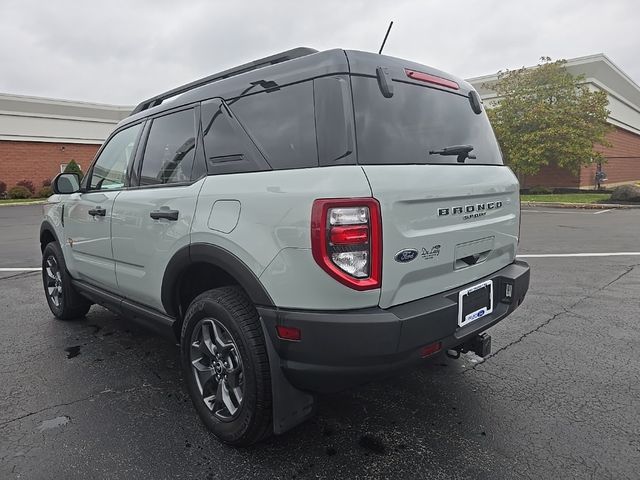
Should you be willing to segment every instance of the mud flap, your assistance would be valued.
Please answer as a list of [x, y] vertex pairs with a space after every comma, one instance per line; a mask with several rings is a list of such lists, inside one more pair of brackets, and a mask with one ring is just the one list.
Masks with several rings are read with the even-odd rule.
[[281, 360], [262, 321], [261, 322], [266, 346], [269, 359], [272, 389], [273, 423], [274, 434], [282, 434], [307, 420], [315, 413], [315, 399], [313, 395], [295, 388], [287, 379], [281, 369]]

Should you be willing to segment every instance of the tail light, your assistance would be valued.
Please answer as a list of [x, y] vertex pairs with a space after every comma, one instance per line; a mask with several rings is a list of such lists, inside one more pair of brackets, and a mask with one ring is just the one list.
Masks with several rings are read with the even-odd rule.
[[382, 244], [380, 206], [375, 198], [355, 198], [353, 199], [321, 199], [314, 201], [312, 209], [311, 228], [312, 254], [318, 265], [336, 280], [349, 287], [358, 290], [366, 290], [379, 288], [381, 284], [381, 260]]

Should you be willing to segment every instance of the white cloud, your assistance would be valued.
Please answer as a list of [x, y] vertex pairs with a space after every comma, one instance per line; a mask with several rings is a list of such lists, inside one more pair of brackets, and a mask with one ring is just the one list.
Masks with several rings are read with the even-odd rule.
[[4, 0], [0, 25], [0, 91], [4, 92], [120, 104], [133, 104], [144, 98], [178, 85], [243, 62], [301, 45], [322, 49], [337, 47], [377, 51], [390, 19], [395, 22], [384, 53], [427, 64], [462, 77], [475, 76], [536, 63], [539, 57], [567, 58], [601, 52], [606, 54], [636, 81], [640, 81], [640, 65], [638, 61], [640, 12], [633, 0], [575, 0], [526, 2], [519, 0], [508, 2], [499, 0], [443, 2], [410, 0], [384, 1], [348, 0], [247, 2], [191, 0], [187, 2], [153, 0], [94, 2], [63, 0], [52, 2]]

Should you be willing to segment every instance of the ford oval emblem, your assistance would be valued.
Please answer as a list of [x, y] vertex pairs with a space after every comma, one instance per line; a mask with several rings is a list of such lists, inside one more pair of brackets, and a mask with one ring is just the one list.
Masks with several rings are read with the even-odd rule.
[[415, 259], [418, 255], [418, 251], [415, 249], [404, 249], [395, 254], [397, 255], [395, 255], [394, 259], [398, 262], [403, 263], [407, 263]]

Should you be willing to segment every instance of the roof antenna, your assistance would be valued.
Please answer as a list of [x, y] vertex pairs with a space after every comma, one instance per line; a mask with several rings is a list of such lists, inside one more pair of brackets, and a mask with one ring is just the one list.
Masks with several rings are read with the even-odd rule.
[[393, 21], [391, 21], [387, 30], [383, 41], [379, 51], [378, 54], [381, 54], [385, 45], [386, 42], [391, 29], [393, 25]]

